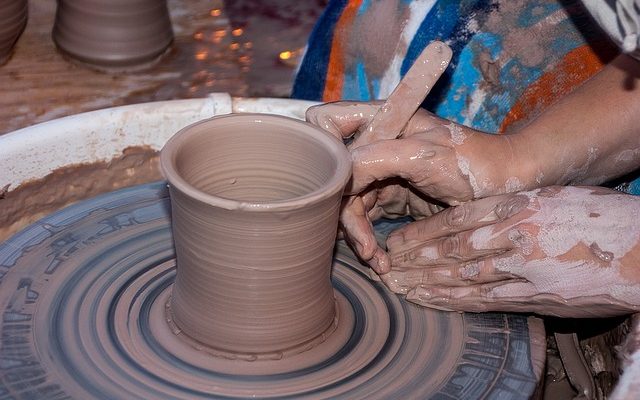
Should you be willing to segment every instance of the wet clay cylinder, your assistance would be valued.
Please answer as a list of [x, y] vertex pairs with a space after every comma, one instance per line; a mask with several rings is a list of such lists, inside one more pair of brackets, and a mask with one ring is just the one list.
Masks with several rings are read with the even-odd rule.
[[28, 4], [27, 0], [13, 0], [9, 1], [0, 1], [0, 65], [5, 64], [11, 56], [13, 48], [19, 37], [22, 33], [27, 23], [28, 11]]
[[99, 69], [139, 69], [150, 65], [166, 52], [173, 39], [173, 34], [166, 0], [59, 0], [52, 37], [59, 50], [71, 58]]
[[177, 274], [169, 305], [172, 321], [188, 337], [224, 354], [249, 355], [248, 359], [282, 357], [304, 351], [323, 341], [336, 327], [337, 319], [334, 295], [330, 275], [341, 197], [351, 173], [351, 158], [344, 145], [323, 130], [301, 121], [279, 116], [263, 114], [232, 114], [201, 121], [183, 129], [167, 142], [160, 155], [162, 170], [169, 182], [172, 210], [172, 224], [177, 260]]

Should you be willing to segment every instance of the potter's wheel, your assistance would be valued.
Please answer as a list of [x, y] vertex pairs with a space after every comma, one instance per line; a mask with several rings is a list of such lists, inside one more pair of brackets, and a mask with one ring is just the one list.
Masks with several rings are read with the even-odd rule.
[[114, 192], [76, 204], [39, 221], [0, 245], [0, 306], [2, 310], [0, 360], [0, 393], [18, 398], [102, 398], [106, 399], [161, 398], [405, 398], [475, 399], [480, 398], [518, 399], [531, 397], [538, 379], [531, 362], [544, 349], [530, 344], [534, 339], [526, 317], [497, 314], [462, 314], [440, 312], [414, 306], [367, 278], [366, 271], [343, 244], [339, 243], [332, 278], [346, 323], [318, 349], [311, 350], [306, 358], [254, 362], [213, 357], [195, 343], [180, 339], [180, 331], [168, 321], [165, 306], [176, 271], [170, 228], [168, 195], [164, 183], [154, 183]]

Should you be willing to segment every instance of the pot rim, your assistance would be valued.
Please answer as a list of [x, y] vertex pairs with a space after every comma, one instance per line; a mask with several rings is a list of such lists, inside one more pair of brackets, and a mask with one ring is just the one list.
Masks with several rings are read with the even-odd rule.
[[[260, 113], [233, 113], [216, 116], [196, 122], [181, 129], [168, 140], [160, 152], [160, 163], [162, 172], [170, 185], [186, 195], [203, 203], [228, 210], [237, 210], [257, 212], [291, 211], [312, 205], [343, 191], [352, 174], [351, 156], [345, 145], [332, 135], [321, 128], [304, 121], [276, 114]], [[237, 120], [242, 118], [249, 122], [287, 121], [300, 126], [300, 130], [310, 135], [318, 142], [329, 151], [336, 161], [336, 167], [334, 173], [326, 183], [319, 188], [306, 194], [288, 199], [274, 201], [256, 202], [235, 200], [209, 194], [195, 187], [186, 181], [178, 172], [176, 166], [176, 158], [185, 141], [191, 136], [192, 128], [198, 125], [216, 123], [227, 118]]]

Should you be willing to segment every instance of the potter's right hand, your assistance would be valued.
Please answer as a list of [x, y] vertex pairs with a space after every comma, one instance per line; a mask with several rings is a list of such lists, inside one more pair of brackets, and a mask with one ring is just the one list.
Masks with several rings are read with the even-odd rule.
[[[340, 222], [347, 240], [352, 244], [358, 255], [379, 273], [389, 272], [389, 259], [387, 253], [376, 244], [371, 221], [381, 217], [395, 217], [410, 215], [419, 219], [437, 212], [439, 208], [434, 205], [434, 200], [449, 205], [456, 205], [466, 201], [491, 195], [521, 190], [529, 186], [524, 162], [513, 163], [515, 145], [512, 136], [486, 134], [438, 117], [420, 108], [401, 132], [399, 139], [379, 141], [351, 149], [353, 161], [353, 176], [346, 193], [356, 195], [345, 199]], [[325, 129], [340, 139], [345, 139], [357, 134], [367, 126], [379, 108], [380, 103], [336, 102], [313, 107], [307, 111], [307, 120]]]
[[640, 198], [600, 187], [553, 186], [527, 192], [489, 197], [447, 209], [431, 217], [408, 224], [391, 233], [386, 243], [392, 258], [392, 271], [381, 278], [393, 292], [406, 294], [408, 300], [424, 306], [457, 311], [482, 312], [531, 312], [562, 317], [603, 317], [638, 312], [640, 306], [640, 228], [631, 216], [640, 213]]

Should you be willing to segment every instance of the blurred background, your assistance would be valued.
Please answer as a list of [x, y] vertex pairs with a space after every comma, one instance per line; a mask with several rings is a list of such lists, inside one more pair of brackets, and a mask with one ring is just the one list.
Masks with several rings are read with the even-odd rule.
[[307, 38], [328, 0], [167, 0], [175, 37], [170, 51], [157, 64], [143, 71], [110, 73], [101, 72], [67, 59], [57, 51], [51, 37], [56, 8], [56, 0], [30, 0], [27, 26], [15, 47], [13, 55], [6, 64], [0, 67], [0, 134], [67, 115], [109, 107], [143, 102], [186, 98], [203, 97], [212, 92], [228, 92], [233, 96], [256, 97], [289, 97], [296, 63], [300, 59]]

